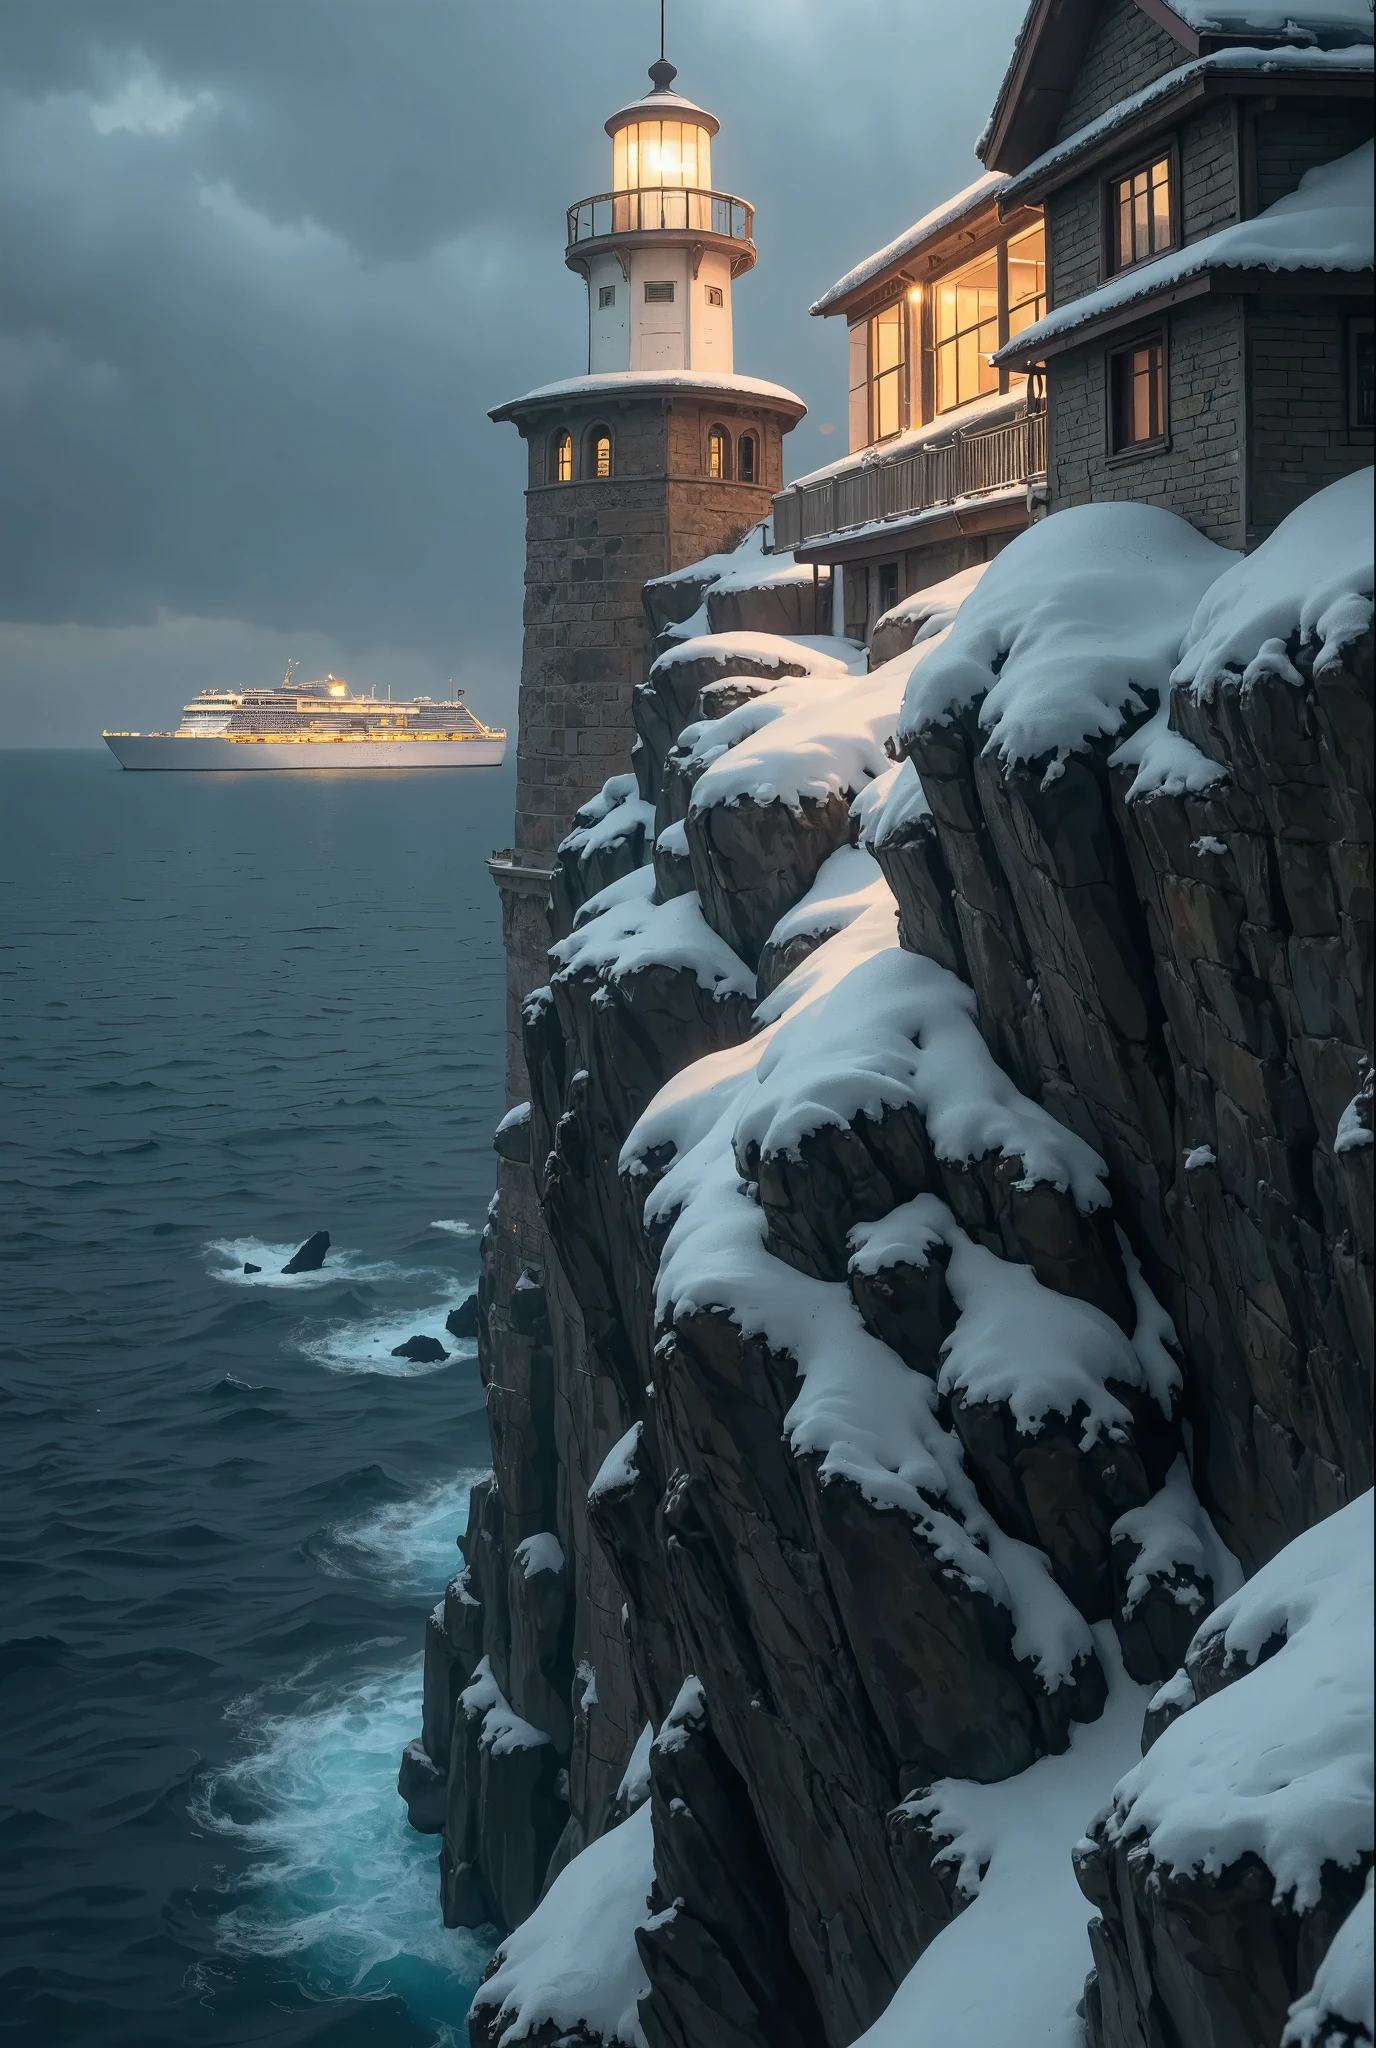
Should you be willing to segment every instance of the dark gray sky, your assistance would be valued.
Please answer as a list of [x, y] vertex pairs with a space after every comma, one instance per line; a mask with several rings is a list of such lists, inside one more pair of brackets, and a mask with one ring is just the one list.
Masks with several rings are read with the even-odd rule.
[[[564, 206], [611, 183], [604, 117], [642, 89], [659, 30], [651, 0], [5, 0], [0, 10], [0, 744], [90, 744], [103, 725], [162, 726], [205, 684], [277, 681], [288, 655], [406, 695], [457, 678], [483, 714], [514, 718], [522, 562], [522, 449], [514, 430], [487, 421], [488, 406], [586, 366], [583, 286], [562, 264]], [[713, 180], [755, 202], [759, 266], [736, 290], [736, 368], [791, 385], [812, 409], [788, 445], [795, 474], [841, 451], [845, 335], [805, 310], [832, 279], [979, 171], [972, 153], [1023, 6], [1015, 0], [669, 0], [669, 49], [683, 90], [720, 116]]]

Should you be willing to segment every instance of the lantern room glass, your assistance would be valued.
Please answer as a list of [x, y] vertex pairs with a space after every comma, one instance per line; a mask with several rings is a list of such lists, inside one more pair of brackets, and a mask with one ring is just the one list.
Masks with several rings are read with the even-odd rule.
[[679, 120], [641, 120], [618, 129], [614, 136], [614, 190], [619, 192], [655, 187], [711, 189], [710, 133], [707, 128]]

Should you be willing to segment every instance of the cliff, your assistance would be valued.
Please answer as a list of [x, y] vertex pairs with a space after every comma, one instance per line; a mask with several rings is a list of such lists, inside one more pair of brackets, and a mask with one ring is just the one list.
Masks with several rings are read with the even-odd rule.
[[[424, 1727], [401, 1770], [413, 1821], [439, 1833], [445, 1919], [510, 1927], [469, 2019], [473, 2043], [688, 2048], [908, 2048], [1040, 2041], [1151, 2048], [1370, 2042], [1372, 1165], [1371, 994], [1371, 477], [1323, 492], [1243, 562], [1156, 509], [1113, 504], [1060, 514], [887, 626], [872, 652], [803, 636], [784, 585], [717, 561], [645, 589], [658, 655], [635, 699], [636, 752], [560, 849], [548, 979], [523, 1012], [531, 1099], [498, 1130], [499, 1190], [484, 1241], [480, 1342], [495, 1469], [474, 1491], [463, 1566], [427, 1625]], [[546, 1248], [539, 1269], [518, 1264], [537, 1202]]]

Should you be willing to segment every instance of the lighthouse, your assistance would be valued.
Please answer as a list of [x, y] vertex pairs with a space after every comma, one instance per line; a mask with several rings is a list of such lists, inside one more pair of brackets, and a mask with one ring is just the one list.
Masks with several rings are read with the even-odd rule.
[[715, 116], [674, 91], [675, 67], [662, 58], [650, 67], [652, 91], [614, 114], [604, 125], [612, 141], [612, 190], [569, 207], [567, 264], [586, 279], [588, 304], [588, 371], [594, 373], [733, 372], [732, 284], [754, 264], [753, 210], [747, 202], [712, 188], [711, 150], [720, 125]]
[[645, 677], [654, 651], [641, 597], [646, 581], [735, 545], [768, 511], [783, 482], [783, 437], [806, 412], [802, 401], [781, 386], [734, 371], [732, 287], [756, 262], [753, 207], [713, 183], [721, 126], [715, 116], [675, 89], [676, 69], [662, 57], [650, 67], [650, 90], [606, 119], [605, 189], [567, 205], [565, 262], [587, 291], [587, 357], [558, 380], [493, 409], [490, 418], [515, 425], [527, 445], [526, 567], [513, 844], [489, 864], [502, 896], [508, 971], [508, 1093], [515, 1104], [528, 1093], [520, 1031], [520, 1001], [548, 977], [546, 905], [555, 852], [576, 811], [631, 760], [633, 690]]

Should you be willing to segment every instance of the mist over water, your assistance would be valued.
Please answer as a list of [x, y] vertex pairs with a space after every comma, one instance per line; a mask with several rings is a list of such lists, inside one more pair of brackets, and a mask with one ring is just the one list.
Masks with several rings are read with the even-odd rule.
[[[100, 755], [0, 755], [0, 1885], [0, 2040], [100, 2048], [250, 2042], [381, 2048], [457, 2042], [486, 1951], [480, 1938], [442, 1929], [436, 1895], [436, 1841], [410, 1832], [394, 1787], [400, 1746], [418, 1731], [422, 1619], [454, 1571], [469, 1486], [487, 1457], [474, 1347], [448, 1337], [443, 1318], [474, 1286], [501, 1094], [502, 967], [497, 903], [482, 860], [508, 834], [512, 781], [505, 771], [332, 778], [126, 776]], [[333, 1239], [321, 1273], [282, 1276], [289, 1253], [319, 1227]], [[418, 1332], [439, 1338], [449, 1359], [417, 1365], [390, 1352]]]

